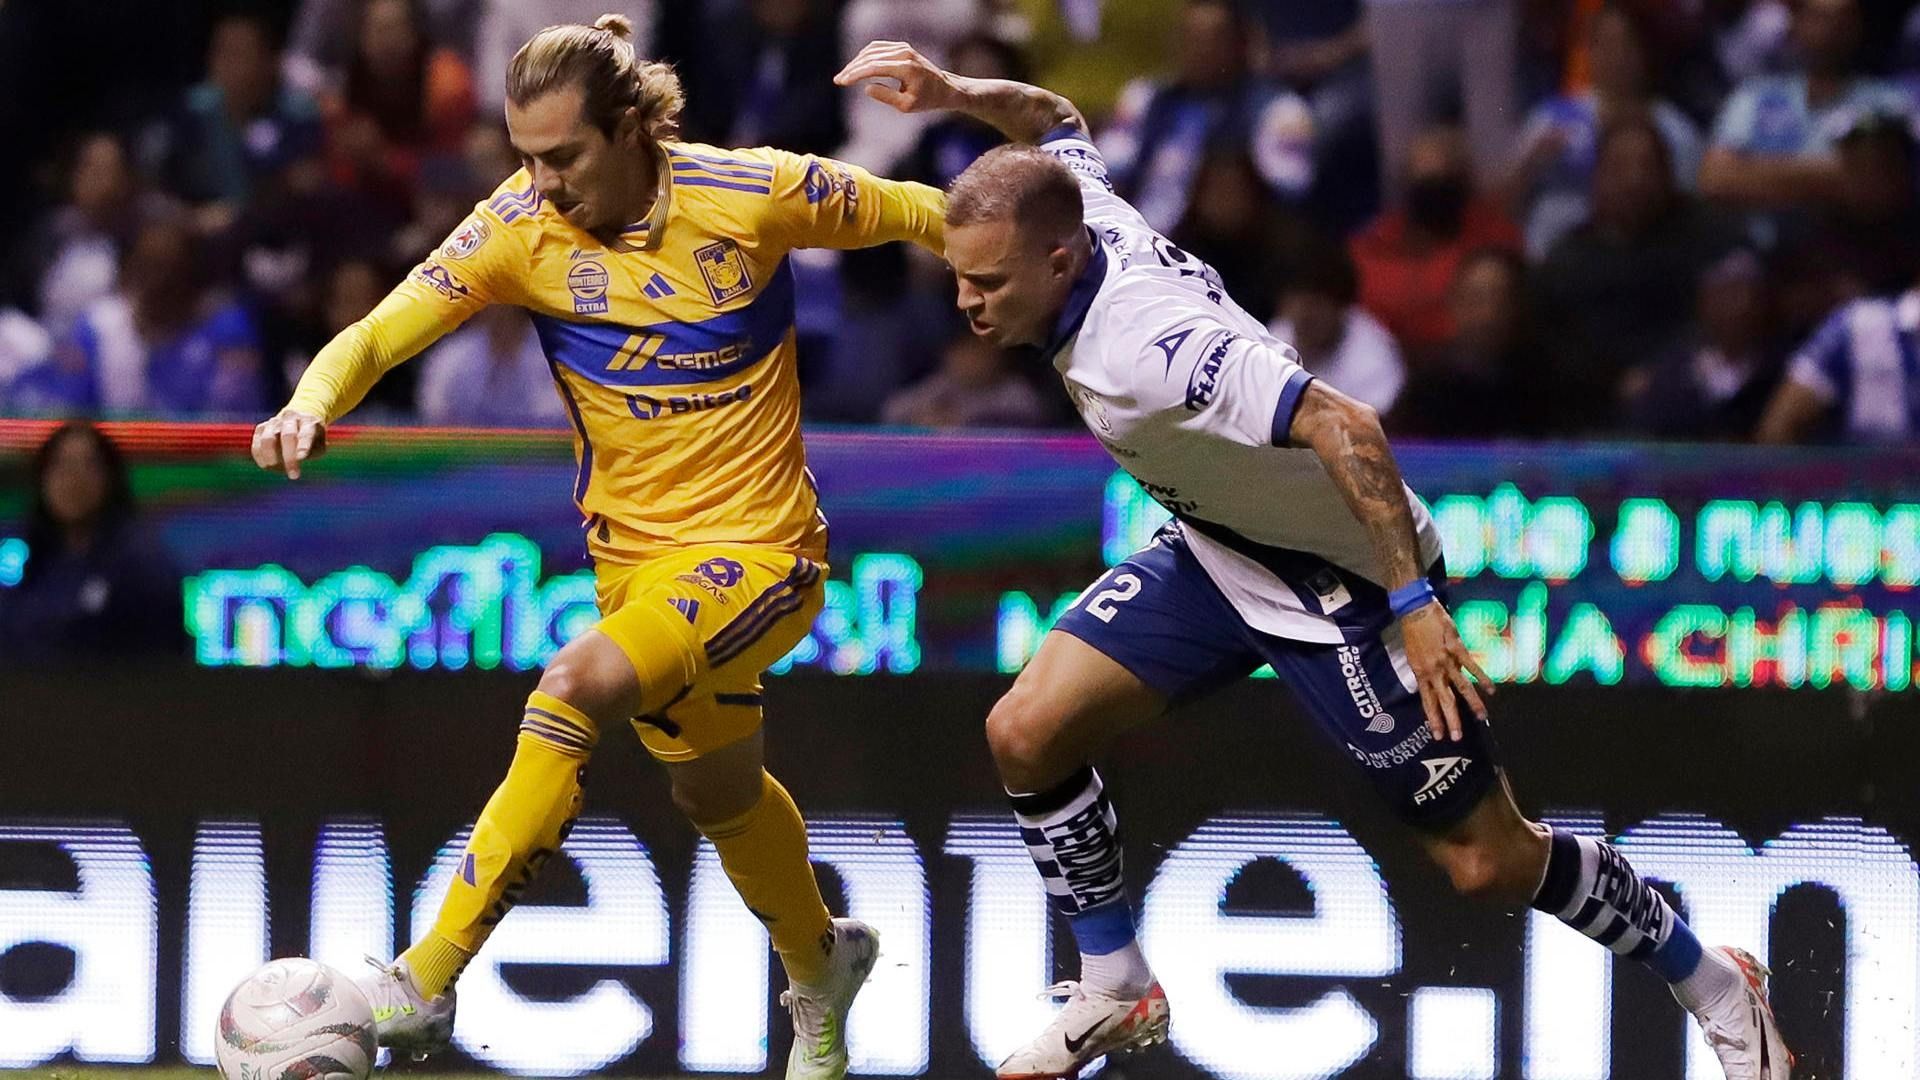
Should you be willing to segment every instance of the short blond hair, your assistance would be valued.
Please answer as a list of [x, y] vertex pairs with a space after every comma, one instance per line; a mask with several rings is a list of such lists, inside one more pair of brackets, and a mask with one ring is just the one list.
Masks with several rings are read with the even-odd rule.
[[973, 162], [949, 186], [945, 222], [949, 228], [1005, 220], [1014, 222], [1023, 232], [1051, 244], [1062, 242], [1081, 226], [1085, 204], [1078, 184], [1068, 167], [1050, 153], [1032, 146], [1007, 144], [992, 149]]
[[550, 26], [537, 33], [514, 55], [507, 72], [507, 99], [520, 107], [561, 87], [576, 86], [583, 92], [585, 118], [610, 136], [627, 108], [637, 109], [643, 131], [655, 141], [676, 137], [685, 96], [678, 76], [669, 64], [639, 58], [632, 45], [633, 25], [625, 16], [606, 13], [589, 26], [575, 24]]

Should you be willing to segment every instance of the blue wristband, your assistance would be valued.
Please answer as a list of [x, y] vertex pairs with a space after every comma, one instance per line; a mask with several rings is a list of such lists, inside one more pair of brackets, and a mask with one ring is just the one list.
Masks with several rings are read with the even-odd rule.
[[1420, 578], [1391, 591], [1388, 597], [1391, 609], [1396, 618], [1401, 618], [1430, 603], [1437, 602], [1438, 598], [1430, 581], [1424, 578]]

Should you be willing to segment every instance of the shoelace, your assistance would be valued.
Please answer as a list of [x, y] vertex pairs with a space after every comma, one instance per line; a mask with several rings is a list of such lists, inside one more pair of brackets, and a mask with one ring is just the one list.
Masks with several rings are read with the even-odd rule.
[[828, 1028], [832, 1022], [831, 1011], [824, 1002], [790, 988], [780, 994], [779, 1001], [781, 1006], [788, 1009], [796, 1040], [804, 1038], [808, 1057], [816, 1060], [825, 1056], [822, 1045], [828, 1041]]
[[1038, 1000], [1057, 1000], [1070, 1002], [1075, 999], [1083, 998], [1087, 996], [1078, 981], [1072, 980], [1065, 980], [1052, 985], [1036, 995]]
[[398, 981], [401, 976], [397, 963], [383, 961], [370, 955], [363, 955], [363, 960], [368, 966], [381, 973], [383, 978], [377, 981], [383, 1001], [371, 1002], [376, 1008], [386, 1004], [392, 994], [392, 987], [388, 985], [390, 981]]

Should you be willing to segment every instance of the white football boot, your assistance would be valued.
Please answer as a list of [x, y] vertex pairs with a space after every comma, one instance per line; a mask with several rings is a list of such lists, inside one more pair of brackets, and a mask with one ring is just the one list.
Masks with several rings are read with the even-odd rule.
[[420, 993], [404, 958], [385, 964], [368, 956], [367, 962], [373, 970], [354, 981], [372, 1005], [379, 1045], [418, 1058], [446, 1048], [451, 1041], [456, 1003], [456, 993], [452, 987], [430, 1000]]
[[787, 1080], [841, 1080], [847, 1075], [848, 1061], [845, 1028], [850, 1006], [872, 971], [879, 954], [879, 934], [871, 927], [854, 919], [836, 918], [831, 923], [832, 944], [827, 975], [818, 987], [792, 983], [779, 1000], [789, 1011], [794, 1030], [786, 1075]]
[[1768, 983], [1770, 972], [1746, 951], [1723, 946], [1707, 950], [1702, 962], [1733, 965], [1741, 975], [1740, 992], [1728, 995], [1720, 1002], [1702, 1009], [1696, 1016], [1706, 1040], [1723, 1067], [1727, 1080], [1791, 1080], [1794, 1059], [1783, 1041], [1769, 1001]]
[[1033, 1041], [1007, 1057], [996, 1069], [997, 1080], [1073, 1080], [1089, 1062], [1105, 1055], [1140, 1049], [1166, 1041], [1170, 1015], [1166, 998], [1157, 981], [1138, 999], [1122, 999], [1087, 993], [1079, 982], [1067, 981], [1050, 988], [1044, 996], [1066, 1001], [1052, 1023]]

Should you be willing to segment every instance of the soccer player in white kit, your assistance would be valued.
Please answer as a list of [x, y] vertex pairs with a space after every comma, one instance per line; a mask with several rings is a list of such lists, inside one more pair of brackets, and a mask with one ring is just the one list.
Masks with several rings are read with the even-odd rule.
[[1037, 346], [1056, 369], [1090, 431], [1175, 519], [1151, 543], [1087, 587], [987, 719], [987, 735], [1002, 779], [1053, 906], [1069, 920], [1081, 955], [1081, 979], [1055, 988], [1066, 1003], [1046, 1030], [999, 1065], [1001, 1080], [1075, 1077], [1093, 1058], [1163, 1040], [1169, 1005], [1139, 948], [1123, 881], [1116, 815], [1089, 758], [1115, 735], [1268, 663], [1466, 895], [1517, 910], [1532, 905], [1657, 972], [1696, 1019], [1730, 1080], [1790, 1080], [1791, 1061], [1767, 1002], [1767, 971], [1741, 949], [1707, 947], [1607, 842], [1529, 821], [1515, 805], [1486, 725], [1487, 680], [1462, 643], [1447, 608], [1440, 542], [1426, 507], [1403, 483], [1374, 411], [1306, 373], [1296, 355], [1227, 297], [1217, 273], [1158, 234], [1112, 190], [1084, 119], [1066, 98], [1027, 84], [960, 77], [936, 67], [904, 42], [873, 42], [837, 78], [904, 112], [953, 110], [996, 126], [1014, 142], [984, 155], [952, 183], [946, 215], [946, 250], [972, 330], [997, 346]]

